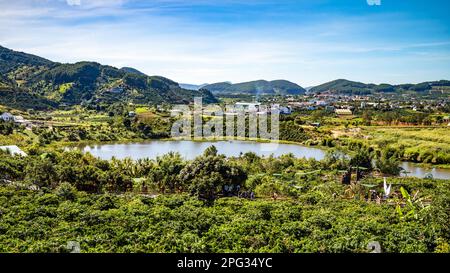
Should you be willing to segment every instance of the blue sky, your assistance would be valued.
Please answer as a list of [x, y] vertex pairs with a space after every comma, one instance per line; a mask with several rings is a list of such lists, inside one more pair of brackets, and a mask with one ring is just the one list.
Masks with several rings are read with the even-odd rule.
[[209, 83], [223, 81], [239, 82], [260, 79], [286, 79], [305, 86], [315, 85], [339, 78], [376, 83], [400, 83], [450, 79], [450, 2], [445, 0], [381, 0], [381, 5], [368, 5], [377, 0], [225, 0], [221, 1], [205, 0], [158, 0], [150, 1], [128, 0], [0, 0], [0, 45], [35, 54], [60, 62], [94, 61], [119, 67], [132, 66], [150, 75], [161, 75], [183, 83]]

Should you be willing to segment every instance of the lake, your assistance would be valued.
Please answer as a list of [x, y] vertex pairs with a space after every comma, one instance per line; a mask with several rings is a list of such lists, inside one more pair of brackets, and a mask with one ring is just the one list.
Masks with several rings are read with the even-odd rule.
[[326, 152], [321, 149], [292, 144], [263, 143], [247, 141], [226, 141], [206, 142], [184, 141], [165, 141], [155, 140], [146, 142], [121, 144], [103, 144], [86, 146], [81, 149], [85, 152], [89, 152], [95, 156], [104, 159], [111, 159], [113, 156], [119, 159], [129, 157], [133, 159], [146, 158], [154, 159], [159, 156], [172, 152], [177, 152], [186, 159], [193, 159], [203, 153], [205, 149], [212, 145], [216, 147], [219, 153], [228, 156], [226, 157], [238, 156], [242, 153], [253, 152], [261, 156], [271, 156], [269, 155], [279, 156], [290, 153], [297, 157], [314, 158], [321, 161], [325, 156]]
[[[202, 154], [207, 147], [214, 145], [220, 154], [224, 154], [228, 157], [235, 156], [248, 152], [253, 152], [260, 156], [268, 156], [273, 155], [277, 157], [286, 154], [291, 153], [296, 157], [313, 158], [317, 160], [322, 160], [325, 156], [326, 152], [321, 149], [293, 144], [262, 143], [249, 141], [240, 141], [236, 140], [228, 141], [204, 142], [186, 141], [174, 141], [155, 140], [146, 142], [119, 144], [98, 144], [81, 147], [83, 152], [88, 152], [97, 157], [104, 159], [110, 159], [113, 157], [120, 159], [129, 157], [133, 159], [147, 158], [154, 159], [158, 156], [161, 156], [170, 152], [177, 152], [186, 159], [193, 159]], [[416, 166], [408, 162], [403, 162], [401, 166], [408, 173], [407, 176], [423, 178], [430, 172], [434, 178], [441, 179], [450, 179], [450, 169], [428, 169]]]

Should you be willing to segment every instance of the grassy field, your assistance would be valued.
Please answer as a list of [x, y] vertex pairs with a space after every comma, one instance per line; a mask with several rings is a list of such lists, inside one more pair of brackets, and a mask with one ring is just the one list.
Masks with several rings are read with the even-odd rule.
[[366, 127], [369, 134], [375, 138], [382, 139], [386, 139], [386, 138], [397, 141], [412, 141], [424, 143], [438, 143], [443, 145], [448, 144], [450, 145], [450, 128], [397, 128], [388, 128]]
[[36, 142], [37, 136], [30, 131], [26, 130], [25, 130], [21, 132], [14, 132], [13, 134], [9, 135], [4, 135], [0, 134], [0, 146], [7, 145], [16, 145], [20, 147], [28, 146]]
[[401, 128], [397, 127], [393, 128], [383, 127], [365, 127], [361, 133], [366, 136], [366, 138], [369, 144], [378, 146], [379, 148], [383, 148], [387, 146], [397, 149], [403, 154], [403, 158], [415, 162], [420, 162], [434, 164], [443, 164], [450, 161], [450, 128], [441, 127], [443, 128]]

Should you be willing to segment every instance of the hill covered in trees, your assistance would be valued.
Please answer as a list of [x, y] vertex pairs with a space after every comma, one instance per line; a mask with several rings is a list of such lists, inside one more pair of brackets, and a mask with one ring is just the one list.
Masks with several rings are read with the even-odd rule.
[[166, 102], [175, 103], [188, 103], [196, 96], [202, 96], [205, 102], [209, 103], [218, 101], [208, 90], [193, 91], [181, 88], [178, 83], [160, 76], [148, 76], [132, 68], [117, 68], [93, 62], [79, 62], [72, 64], [64, 64], [53, 62], [43, 58], [25, 53], [11, 50], [0, 46], [0, 104], [18, 108], [30, 108], [41, 109], [54, 107], [62, 103], [70, 105], [79, 104], [96, 104], [109, 103], [117, 101], [139, 103], [149, 103], [154, 104]]
[[127, 73], [131, 73], [140, 75], [145, 76], [149, 76], [144, 73], [134, 68], [130, 67], [122, 67], [120, 70]]
[[326, 92], [328, 91], [333, 93], [344, 94], [362, 94], [360, 95], [376, 93], [409, 92], [419, 92], [442, 91], [446, 91], [450, 89], [450, 81], [443, 80], [439, 81], [427, 82], [416, 84], [402, 84], [398, 85], [384, 84], [368, 84], [360, 82], [351, 81], [344, 79], [339, 79], [311, 88], [309, 91], [313, 93]]
[[306, 92], [306, 90], [300, 86], [294, 83], [284, 80], [267, 81], [263, 80], [256, 80], [258, 81], [253, 81], [234, 84], [227, 82], [216, 83], [204, 86], [203, 88], [208, 90], [215, 94], [241, 94], [264, 95], [268, 94], [273, 95], [277, 94], [286, 95], [295, 95], [302, 94]]

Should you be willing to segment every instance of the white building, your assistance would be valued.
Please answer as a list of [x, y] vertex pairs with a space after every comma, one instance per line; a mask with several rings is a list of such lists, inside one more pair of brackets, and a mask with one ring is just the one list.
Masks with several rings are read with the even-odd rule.
[[259, 109], [261, 104], [259, 103], [251, 103], [239, 102], [234, 105], [238, 108], [241, 107], [246, 111], [259, 111]]
[[2, 120], [7, 122], [14, 121], [14, 116], [11, 114], [6, 112], [4, 113], [0, 116], [0, 120], [1, 118]]
[[172, 116], [180, 115], [184, 113], [181, 109], [172, 109], [169, 111], [171, 113], [171, 117]]
[[25, 124], [26, 122], [26, 120], [21, 116], [14, 116], [14, 118], [13, 118], [15, 123], [21, 124]]
[[349, 109], [336, 109], [335, 112], [336, 114], [341, 116], [342, 115], [351, 115], [353, 114], [351, 110]]
[[27, 154], [21, 150], [18, 146], [14, 145], [9, 145], [11, 146], [0, 146], [0, 150], [7, 151], [13, 155], [27, 156]]

